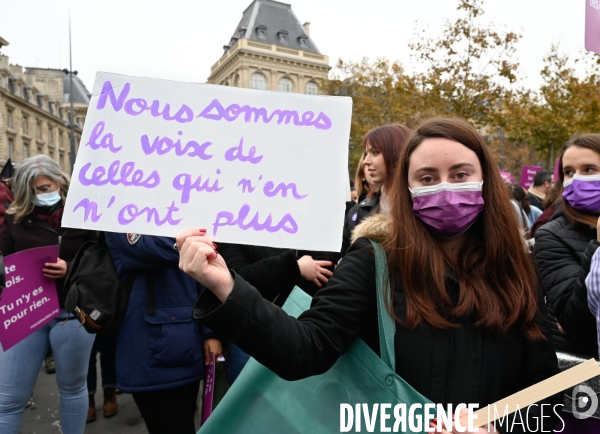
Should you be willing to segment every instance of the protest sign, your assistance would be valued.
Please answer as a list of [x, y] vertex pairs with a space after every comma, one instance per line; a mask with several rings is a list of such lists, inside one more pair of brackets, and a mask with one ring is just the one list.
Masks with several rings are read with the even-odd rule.
[[600, 54], [600, 0], [585, 0], [586, 4], [585, 23], [585, 48], [590, 51]]
[[347, 187], [348, 144], [352, 106], [350, 98], [302, 95], [290, 93], [261, 91], [206, 84], [195, 84], [101, 73], [97, 74], [62, 222], [63, 226], [116, 232], [171, 236], [191, 228], [207, 228], [209, 236], [218, 241], [313, 250], [337, 251], [341, 249], [343, 216]]
[[537, 173], [543, 170], [543, 167], [539, 166], [523, 166], [522, 171], [520, 185], [526, 190], [533, 186], [534, 182], [534, 178]]
[[515, 180], [511, 173], [506, 171], [500, 170], [499, 171], [501, 176], [503, 180], [507, 181], [511, 183], [514, 183]]
[[44, 277], [42, 270], [47, 262], [57, 262], [58, 246], [50, 246], [26, 250], [4, 257], [6, 280], [6, 286], [0, 300], [0, 341], [4, 352], [40, 328], [44, 326], [60, 314], [60, 310], [55, 281]]

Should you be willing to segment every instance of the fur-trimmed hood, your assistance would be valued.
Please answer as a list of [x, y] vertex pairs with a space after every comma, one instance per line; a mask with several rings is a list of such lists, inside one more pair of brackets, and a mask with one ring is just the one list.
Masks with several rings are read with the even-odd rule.
[[354, 243], [359, 237], [365, 237], [376, 242], [381, 243], [385, 241], [391, 233], [390, 226], [391, 219], [389, 215], [379, 214], [375, 214], [366, 218], [355, 227], [351, 235], [351, 243]]

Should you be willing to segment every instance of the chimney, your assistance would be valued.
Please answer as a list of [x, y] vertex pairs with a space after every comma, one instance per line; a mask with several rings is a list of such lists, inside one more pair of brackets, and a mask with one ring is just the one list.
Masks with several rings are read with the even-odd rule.
[[303, 25], [304, 28], [308, 36], [310, 36], [310, 22], [305, 22]]

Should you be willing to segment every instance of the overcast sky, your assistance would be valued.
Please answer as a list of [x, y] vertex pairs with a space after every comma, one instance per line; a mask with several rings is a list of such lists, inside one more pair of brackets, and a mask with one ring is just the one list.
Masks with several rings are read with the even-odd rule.
[[[0, 36], [9, 41], [11, 45], [2, 49], [2, 53], [9, 56], [11, 62], [26, 66], [68, 68], [68, 21], [69, 9], [71, 14], [73, 46], [73, 68], [79, 72], [87, 87], [91, 90], [96, 71], [101, 71], [193, 82], [206, 82], [212, 64], [218, 60], [251, 0], [48, 0], [0, 0]], [[347, 60], [382, 57], [400, 61], [410, 69], [407, 46], [416, 27], [426, 26], [433, 35], [437, 34], [445, 19], [453, 19], [456, 15], [457, 0], [297, 0], [291, 3], [296, 16], [303, 22], [311, 21], [311, 36], [321, 52], [329, 56], [332, 65], [340, 58]], [[517, 53], [525, 85], [538, 86], [543, 57], [553, 43], [560, 43], [563, 52], [576, 55], [583, 49], [585, 0], [485, 0], [486, 19], [523, 34]]]

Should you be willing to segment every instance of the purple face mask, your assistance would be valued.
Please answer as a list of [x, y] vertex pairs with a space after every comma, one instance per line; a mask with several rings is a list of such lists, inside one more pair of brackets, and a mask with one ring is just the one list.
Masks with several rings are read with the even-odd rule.
[[562, 197], [574, 208], [585, 213], [594, 214], [600, 212], [600, 175], [583, 176], [581, 175], [574, 175], [573, 178], [564, 181], [564, 191]]
[[484, 208], [484, 201], [482, 195], [482, 182], [468, 182], [459, 184], [443, 183], [434, 186], [420, 187], [409, 189], [413, 195], [413, 209], [416, 216], [440, 235], [450, 237], [458, 235], [463, 232], [471, 226]]

